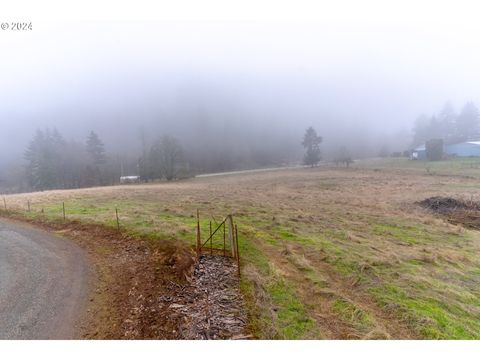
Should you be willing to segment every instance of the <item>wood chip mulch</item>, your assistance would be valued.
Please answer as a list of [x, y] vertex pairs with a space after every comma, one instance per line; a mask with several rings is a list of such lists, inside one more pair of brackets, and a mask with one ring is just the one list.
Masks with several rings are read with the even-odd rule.
[[191, 282], [187, 284], [179, 284], [171, 281], [167, 286], [170, 291], [159, 299], [163, 305], [162, 313], [168, 313], [170, 318], [175, 320], [178, 325], [176, 338], [181, 339], [246, 339], [251, 337], [246, 332], [247, 315], [245, 310], [244, 301], [240, 292], [237, 268], [233, 259], [227, 257], [207, 255], [202, 255], [195, 268]]

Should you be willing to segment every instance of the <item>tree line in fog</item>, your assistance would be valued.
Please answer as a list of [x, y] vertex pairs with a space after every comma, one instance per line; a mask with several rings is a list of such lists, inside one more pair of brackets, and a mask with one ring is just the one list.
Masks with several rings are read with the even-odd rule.
[[[115, 147], [118, 151], [107, 151], [103, 141], [95, 131], [89, 131], [83, 140], [65, 140], [64, 136], [56, 129], [37, 130], [24, 153], [24, 161], [8, 171], [3, 171], [0, 175], [0, 191], [21, 191], [76, 188], [117, 184], [122, 176], [136, 175], [143, 181], [172, 180], [191, 176], [199, 173], [218, 172], [242, 169], [297, 164], [301, 163], [315, 167], [323, 158], [320, 149], [324, 139], [310, 126], [305, 132], [303, 138], [295, 141], [291, 137], [283, 139], [271, 129], [271, 133], [265, 131], [253, 137], [235, 137], [231, 135], [236, 131], [229, 131], [227, 139], [219, 133], [211, 134], [201, 127], [194, 138], [191, 132], [183, 134], [180, 138], [165, 135], [156, 137], [155, 132], [148, 134], [151, 140], [147, 142], [144, 132], [137, 140], [139, 147], [134, 151], [131, 143], [125, 144], [125, 151], [119, 153], [122, 144], [116, 143]], [[448, 102], [439, 113], [432, 116], [421, 115], [417, 118], [413, 130], [411, 148], [418, 146], [432, 139], [441, 139], [447, 144], [480, 138], [480, 115], [475, 103], [467, 102], [457, 114]], [[356, 144], [345, 139], [343, 143], [331, 144], [327, 147], [327, 159], [337, 165], [349, 166], [353, 161], [351, 153], [357, 154], [353, 147]], [[407, 145], [402, 151], [391, 152], [388, 145], [383, 145], [378, 153], [381, 157], [392, 156], [409, 156], [410, 150]], [[304, 149], [302, 155], [301, 145]]]
[[447, 144], [457, 143], [480, 138], [479, 129], [480, 119], [479, 110], [473, 102], [467, 102], [462, 108], [460, 112], [456, 113], [450, 103], [445, 104], [443, 108], [438, 114], [430, 116], [422, 115], [417, 118], [413, 130], [413, 140], [412, 145], [415, 147], [423, 144], [430, 139], [441, 139]]
[[[237, 169], [247, 164], [252, 167], [282, 165], [279, 161], [282, 152], [268, 153], [253, 153], [256, 162], [251, 162], [243, 153], [227, 152], [221, 153], [205, 151], [186, 151], [179, 139], [167, 135], [159, 136], [153, 142], [146, 144], [145, 135], [141, 137], [141, 152], [121, 155], [108, 153], [100, 136], [95, 131], [90, 131], [83, 141], [71, 140], [67, 141], [57, 129], [37, 130], [28, 145], [24, 154], [24, 162], [19, 172], [6, 175], [8, 191], [21, 191], [77, 188], [118, 184], [122, 176], [138, 176], [138, 180], [144, 182], [163, 180], [169, 181], [191, 176], [198, 172], [219, 171]], [[323, 139], [313, 127], [309, 127], [298, 144], [304, 147], [303, 165], [316, 166], [322, 158], [320, 147]], [[344, 149], [343, 158], [337, 161], [349, 161]], [[298, 158], [298, 164], [302, 158]]]
[[121, 176], [139, 174], [143, 181], [163, 179], [172, 180], [182, 176], [187, 176], [188, 168], [184, 160], [182, 147], [177, 139], [167, 136], [162, 136], [157, 140], [136, 160], [111, 155], [107, 153], [103, 142], [94, 131], [90, 132], [83, 143], [75, 141], [66, 141], [60, 132], [56, 129], [37, 130], [25, 151], [24, 186], [27, 190], [63, 189], [110, 185], [118, 183]]

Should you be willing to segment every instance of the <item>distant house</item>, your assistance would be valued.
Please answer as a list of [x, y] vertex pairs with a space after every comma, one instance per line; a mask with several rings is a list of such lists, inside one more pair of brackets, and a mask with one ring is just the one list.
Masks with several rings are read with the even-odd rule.
[[140, 176], [121, 176], [120, 179], [120, 183], [122, 184], [135, 183], [139, 183], [140, 181]]
[[414, 149], [413, 150], [411, 154], [411, 159], [414, 160], [426, 160], [426, 149], [425, 144]]
[[446, 154], [451, 156], [466, 157], [480, 157], [480, 141], [469, 141], [465, 142], [456, 144], [446, 145], [444, 150]]

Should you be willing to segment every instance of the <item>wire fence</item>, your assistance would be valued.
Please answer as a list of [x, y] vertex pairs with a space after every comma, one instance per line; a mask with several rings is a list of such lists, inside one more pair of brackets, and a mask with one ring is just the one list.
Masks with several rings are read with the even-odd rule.
[[[208, 223], [208, 229], [205, 231], [205, 221], [200, 222], [200, 212], [197, 208], [196, 217], [197, 217], [196, 228], [196, 251], [197, 259], [203, 254], [207, 254], [233, 258], [237, 264], [238, 274], [240, 277], [240, 258], [238, 238], [238, 227], [231, 214], [227, 215], [223, 220], [219, 222], [212, 216]], [[6, 213], [22, 215], [20, 214], [36, 212], [45, 215], [45, 207], [40, 207], [35, 211], [29, 199], [26, 200], [25, 207], [19, 206], [18, 201], [15, 201], [14, 205], [8, 205], [5, 195], [3, 197], [3, 206], [0, 210]], [[120, 211], [117, 206], [112, 209], [112, 216], [114, 220], [115, 227], [118, 232], [122, 231]], [[62, 210], [57, 212], [58, 216], [66, 223], [68, 216], [68, 209], [63, 201], [59, 207]], [[52, 214], [50, 209], [50, 215]], [[202, 223], [204, 224], [202, 229]]]

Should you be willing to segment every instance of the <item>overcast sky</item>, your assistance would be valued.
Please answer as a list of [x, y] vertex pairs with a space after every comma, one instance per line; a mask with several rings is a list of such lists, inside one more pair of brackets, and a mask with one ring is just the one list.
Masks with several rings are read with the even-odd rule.
[[409, 130], [418, 114], [438, 112], [448, 99], [457, 110], [467, 101], [472, 100], [480, 104], [480, 26], [471, 9], [460, 4], [451, 11], [441, 5], [418, 8], [411, 2], [401, 15], [393, 18], [390, 10], [356, 18], [350, 13], [346, 16], [328, 16], [328, 11], [342, 15], [342, 5], [326, 8], [327, 14], [317, 20], [289, 21], [149, 21], [35, 21], [31, 32], [0, 32], [0, 158], [21, 154], [26, 143], [37, 127], [56, 126], [69, 137], [83, 139], [88, 129], [96, 129], [107, 141], [113, 131], [125, 140], [138, 126], [175, 119], [176, 113], [188, 105], [216, 109], [223, 106], [224, 121], [242, 121], [242, 115], [260, 127], [272, 125], [287, 129], [314, 125], [320, 133], [327, 132], [334, 124], [356, 128], [367, 127], [375, 137]]

